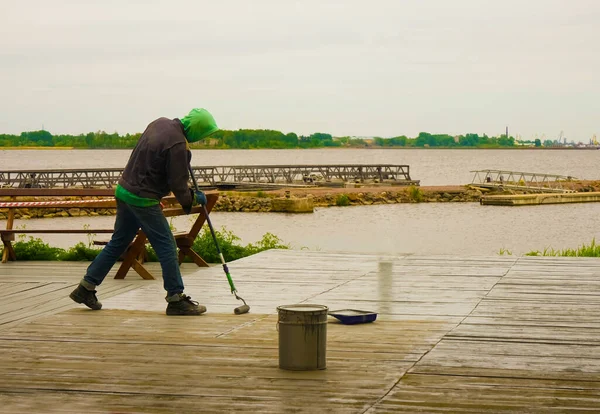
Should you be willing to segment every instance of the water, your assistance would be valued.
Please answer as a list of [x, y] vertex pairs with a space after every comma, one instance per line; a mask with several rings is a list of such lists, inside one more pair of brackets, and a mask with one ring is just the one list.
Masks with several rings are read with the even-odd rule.
[[472, 255], [498, 254], [501, 248], [510, 250], [514, 254], [522, 254], [537, 249], [542, 250], [546, 247], [561, 248], [575, 247], [600, 235], [600, 217], [597, 213], [597, 205], [592, 203], [571, 205], [567, 208], [563, 205], [510, 207], [482, 206], [477, 203], [423, 203], [368, 206], [320, 208], [312, 215], [301, 216], [289, 214], [279, 215], [274, 220], [273, 213], [240, 215], [236, 213], [215, 213], [214, 220], [225, 225], [244, 239], [256, 237], [256, 231], [270, 232], [291, 243], [295, 249], [303, 248], [331, 251], [345, 251], [371, 253], [392, 253]]
[[[273, 233], [296, 249], [392, 254], [409, 253], [416, 254], [495, 255], [503, 248], [517, 255], [533, 250], [575, 248], [600, 236], [600, 217], [596, 203], [511, 207], [482, 206], [477, 203], [425, 203], [369, 206], [317, 208], [314, 214], [299, 215], [266, 213], [236, 213], [214, 212], [211, 216], [217, 228], [225, 227], [241, 237], [243, 243], [257, 242], [266, 232]], [[314, 150], [224, 150], [194, 151], [193, 165], [319, 164], [356, 163], [409, 164], [412, 178], [421, 180], [422, 185], [459, 185], [471, 182], [473, 169], [504, 169], [520, 171], [569, 175], [584, 179], [600, 179], [600, 173], [597, 167], [600, 151], [581, 150], [360, 150], [318, 149]], [[123, 167], [130, 153], [126, 150], [39, 150], [17, 151], [0, 151], [0, 170], [38, 168], [84, 168]], [[78, 218], [17, 221], [17, 225], [25, 224], [28, 228], [41, 227], [58, 228], [63, 227], [82, 228], [86, 224], [96, 227], [111, 228], [115, 217]], [[68, 235], [43, 235], [43, 239], [56, 246], [68, 247], [79, 241], [87, 241], [86, 236]], [[191, 226], [190, 217], [177, 217], [172, 223], [181, 231]]]
[[[267, 232], [275, 234], [295, 249], [365, 253], [397, 254], [406, 253], [428, 255], [448, 254], [453, 255], [496, 255], [504, 248], [516, 256], [534, 250], [574, 248], [595, 238], [600, 239], [600, 217], [597, 213], [598, 206], [594, 203], [513, 207], [482, 206], [477, 203], [422, 203], [367, 206], [317, 208], [313, 214], [243, 213], [214, 212], [210, 215], [217, 229], [224, 227], [238, 235], [244, 244], [258, 241]], [[82, 229], [86, 223], [95, 228], [112, 228], [114, 217], [97, 217], [61, 218], [25, 221], [16, 220], [16, 225], [26, 225], [28, 229], [40, 226], [51, 228], [73, 227]], [[79, 241], [87, 242], [86, 235], [41, 235], [43, 239], [56, 246], [69, 247]], [[189, 229], [192, 217], [176, 217], [172, 224], [179, 230]], [[97, 235], [101, 240], [108, 235]]]
[[[600, 178], [600, 171], [597, 167], [600, 157], [600, 150], [493, 150], [383, 149], [307, 149], [305, 150], [194, 150], [192, 161], [193, 166], [225, 165], [296, 164], [384, 164], [409, 165], [411, 178], [421, 181], [421, 185], [460, 185], [472, 182], [473, 176], [472, 170], [489, 169], [497, 169], [570, 176], [588, 180]], [[0, 170], [82, 168], [121, 168], [125, 166], [131, 152], [130, 150], [0, 150]]]

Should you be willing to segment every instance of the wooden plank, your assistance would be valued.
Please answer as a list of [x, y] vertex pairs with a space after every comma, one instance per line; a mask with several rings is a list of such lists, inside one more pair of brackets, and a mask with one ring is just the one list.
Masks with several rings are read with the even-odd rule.
[[[22, 301], [8, 305], [3, 304], [0, 308], [0, 329], [5, 329], [18, 324], [38, 317], [56, 313], [76, 306], [68, 296], [77, 284], [71, 284], [55, 290], [50, 293], [29, 298], [27, 301]], [[103, 289], [103, 297], [109, 297], [138, 288], [138, 285], [130, 284], [119, 286], [110, 286]], [[36, 307], [31, 307], [31, 302], [36, 303]]]
[[[233, 307], [240, 305], [231, 294], [220, 266], [199, 268], [192, 264], [182, 264], [186, 292], [209, 308], [205, 315], [192, 318], [166, 317], [162, 280], [107, 280], [98, 289], [104, 310], [92, 311], [69, 302], [68, 295], [86, 269], [85, 263], [33, 263], [9, 264], [0, 268], [0, 290], [7, 289], [0, 305], [0, 411], [35, 411], [42, 403], [45, 412], [171, 412], [176, 409], [185, 412], [302, 412], [381, 413], [404, 412], [544, 412], [597, 411], [600, 401], [600, 324], [597, 319], [596, 281], [591, 274], [600, 267], [600, 260], [580, 262], [575, 258], [556, 258], [557, 272], [552, 260], [389, 256], [273, 250], [229, 263], [237, 287], [252, 308], [249, 314], [233, 316]], [[296, 372], [278, 370], [277, 305], [314, 302], [334, 308], [378, 310], [376, 323], [346, 327], [331, 317], [327, 327], [327, 370]], [[158, 263], [150, 263], [152, 271], [160, 270]], [[19, 295], [30, 307], [20, 307]]]
[[[375, 325], [369, 325], [370, 331], [352, 332], [340, 324], [331, 324], [328, 370], [296, 373], [277, 369], [277, 345], [274, 315], [207, 315], [193, 320], [196, 329], [189, 331], [189, 319], [167, 317], [153, 313], [129, 311], [85, 312], [73, 310], [13, 329], [0, 337], [0, 350], [8, 359], [0, 359], [0, 383], [9, 383], [11, 388], [34, 392], [41, 390], [76, 393], [112, 394], [114, 399], [123, 401], [127, 394], [168, 395], [195, 398], [197, 403], [203, 404], [204, 399], [227, 395], [236, 400], [243, 400], [255, 410], [257, 401], [272, 400], [281, 406], [288, 397], [295, 401], [288, 403], [301, 409], [313, 392], [325, 408], [344, 406], [361, 409], [379, 398], [381, 387], [389, 387], [422, 353], [410, 351], [424, 339], [432, 343], [441, 335], [439, 323], [431, 324], [435, 328], [431, 334], [426, 324], [411, 324], [414, 330], [406, 344], [397, 344], [393, 337], [358, 353], [348, 345], [348, 336], [358, 337], [365, 345], [371, 342], [374, 332], [386, 338], [386, 331], [393, 335], [404, 324], [392, 322], [383, 331]], [[214, 406], [217, 411], [227, 411], [230, 407], [222, 402]], [[8, 371], [7, 361], [20, 368]], [[36, 369], [32, 364], [41, 359], [45, 362]], [[358, 396], [355, 390], [359, 387], [367, 387]], [[183, 376], [187, 379], [183, 384], [175, 380]], [[340, 385], [333, 388], [326, 387], [327, 383]], [[179, 368], [175, 370], [164, 370], [165, 366]], [[161, 363], [155, 364], [159, 355]], [[360, 375], [356, 375], [360, 365]]]
[[547, 324], [560, 326], [565, 324], [581, 326], [594, 326], [600, 323], [597, 312], [598, 308], [597, 303], [584, 301], [574, 302], [566, 302], [560, 301], [541, 304], [537, 301], [493, 300], [488, 299], [480, 303], [472, 313], [469, 322], [474, 323], [509, 323], [525, 325], [543, 325]]
[[458, 375], [415, 374], [410, 373], [403, 377], [401, 382], [384, 400], [368, 413], [424, 412], [475, 413], [521, 413], [525, 412], [548, 413], [581, 411], [596, 412], [600, 402], [599, 382], [591, 381], [540, 379], [506, 378]]
[[33, 229], [27, 228], [29, 229], [22, 229], [0, 230], [0, 233], [5, 234], [32, 234], [36, 233], [45, 234], [79, 234], [102, 233], [113, 233], [115, 229]]
[[0, 188], [0, 196], [39, 197], [59, 197], [88, 196], [114, 196], [115, 190], [107, 188]]
[[0, 208], [17, 209], [25, 208], [42, 209], [64, 209], [68, 208], [107, 209], [112, 209], [116, 208], [116, 200], [114, 199], [71, 200], [51, 201], [26, 201], [4, 202], [0, 202]]
[[556, 258], [557, 260], [519, 260], [481, 301], [469, 316], [450, 332], [402, 378], [389, 394], [371, 409], [368, 413], [409, 412], [548, 412], [577, 410], [596, 411], [600, 402], [600, 326], [594, 314], [597, 307], [597, 281], [590, 275], [600, 262], [596, 260], [583, 264], [575, 259]]

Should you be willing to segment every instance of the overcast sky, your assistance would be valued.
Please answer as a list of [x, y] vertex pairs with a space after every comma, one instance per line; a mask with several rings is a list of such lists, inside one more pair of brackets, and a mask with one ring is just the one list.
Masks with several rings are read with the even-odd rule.
[[128, 1], [122, 0], [0, 0], [0, 133], [16, 133], [43, 128], [53, 133], [77, 134], [100, 130], [123, 133], [141, 132], [156, 117], [181, 117], [195, 106], [209, 109], [222, 129], [261, 128], [301, 133], [326, 132], [336, 135], [377, 136], [417, 135], [420, 131], [455, 134], [474, 132], [498, 135], [508, 126], [512, 136], [556, 138], [562, 130], [568, 138], [587, 142], [594, 133], [600, 134], [600, 0], [301, 0]]

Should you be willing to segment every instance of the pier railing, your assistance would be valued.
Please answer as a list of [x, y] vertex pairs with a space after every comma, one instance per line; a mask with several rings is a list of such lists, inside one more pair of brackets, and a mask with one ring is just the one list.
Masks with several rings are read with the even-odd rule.
[[531, 192], [571, 192], [568, 183], [576, 179], [575, 177], [551, 174], [522, 172], [503, 170], [476, 170], [471, 172], [475, 174], [473, 179], [472, 184], [482, 188], [524, 190]]
[[[419, 185], [419, 181], [411, 179], [409, 165], [371, 164], [350, 165], [346, 163], [337, 165], [253, 165], [231, 166], [198, 166], [192, 168], [198, 183], [207, 186], [254, 184], [305, 185], [327, 185], [337, 182], [343, 183], [352, 182], [364, 183], [373, 182], [388, 183], [392, 185]], [[25, 188], [29, 187], [40, 188], [68, 188], [73, 187], [96, 188], [102, 187], [115, 188], [124, 168], [104, 168], [97, 169], [24, 170], [0, 171], [0, 187]]]

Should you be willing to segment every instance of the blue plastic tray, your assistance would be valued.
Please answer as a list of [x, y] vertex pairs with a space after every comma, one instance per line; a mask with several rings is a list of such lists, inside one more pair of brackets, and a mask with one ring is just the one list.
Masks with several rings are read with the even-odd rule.
[[364, 323], [367, 323], [375, 321], [377, 317], [377, 313], [369, 311], [358, 310], [352, 309], [344, 309], [340, 310], [330, 311], [327, 314], [338, 319], [341, 323], [349, 325]]

